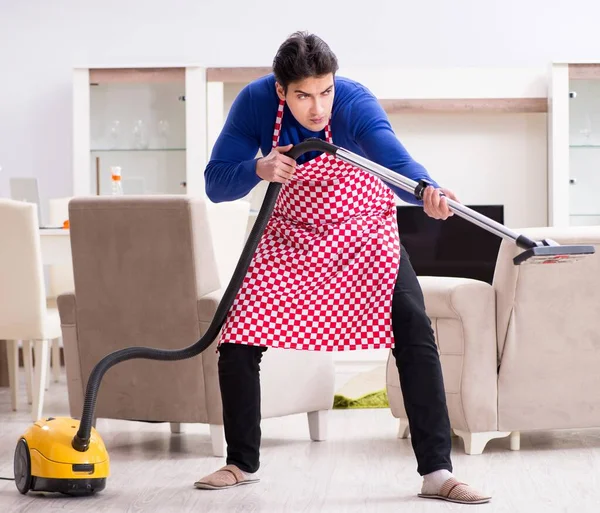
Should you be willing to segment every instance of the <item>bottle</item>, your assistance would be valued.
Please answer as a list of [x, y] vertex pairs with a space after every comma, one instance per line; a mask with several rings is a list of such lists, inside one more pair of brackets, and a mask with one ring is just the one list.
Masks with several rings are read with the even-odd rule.
[[110, 171], [111, 169], [112, 196], [116, 196], [123, 195], [123, 191], [121, 179], [121, 166], [111, 166]]

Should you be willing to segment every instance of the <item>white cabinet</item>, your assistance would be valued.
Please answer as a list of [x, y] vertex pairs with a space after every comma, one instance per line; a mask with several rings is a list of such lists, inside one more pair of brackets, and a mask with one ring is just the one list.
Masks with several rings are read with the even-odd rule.
[[581, 225], [600, 225], [600, 201], [596, 192], [600, 187], [600, 64], [588, 63], [554, 63], [551, 67], [549, 86], [549, 204], [550, 224], [558, 226]]
[[204, 195], [203, 171], [207, 161], [206, 108], [206, 69], [194, 66], [179, 67], [79, 68], [73, 71], [73, 195], [111, 195], [111, 166], [121, 167], [124, 194], [181, 194]]

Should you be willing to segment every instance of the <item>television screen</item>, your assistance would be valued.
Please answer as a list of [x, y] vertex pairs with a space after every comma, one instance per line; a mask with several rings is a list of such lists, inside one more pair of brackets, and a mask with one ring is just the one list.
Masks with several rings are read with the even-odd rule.
[[[502, 239], [482, 228], [462, 218], [456, 214], [444, 221], [432, 219], [418, 206], [397, 206], [397, 213], [400, 241], [408, 253], [413, 267], [418, 276], [443, 276], [471, 278], [492, 283], [497, 256]], [[468, 207], [497, 222], [504, 224], [504, 210], [502, 205], [467, 205]]]

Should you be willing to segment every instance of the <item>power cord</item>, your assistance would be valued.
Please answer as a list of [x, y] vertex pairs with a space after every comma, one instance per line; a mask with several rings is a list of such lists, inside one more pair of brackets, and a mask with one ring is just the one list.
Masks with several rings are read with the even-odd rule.
[[0, 480], [12, 481], [16, 480], [14, 478], [2, 477], [0, 477]]

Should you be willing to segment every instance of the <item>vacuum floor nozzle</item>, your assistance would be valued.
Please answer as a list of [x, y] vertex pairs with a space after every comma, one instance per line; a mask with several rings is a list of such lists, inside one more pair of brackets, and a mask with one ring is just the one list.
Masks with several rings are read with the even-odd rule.
[[591, 245], [557, 245], [555, 246], [539, 246], [525, 250], [513, 259], [514, 265], [533, 264], [550, 264], [571, 263], [580, 260], [585, 257], [595, 253], [595, 248]]

